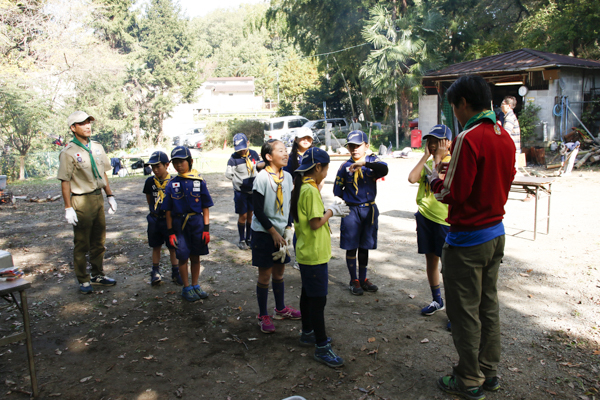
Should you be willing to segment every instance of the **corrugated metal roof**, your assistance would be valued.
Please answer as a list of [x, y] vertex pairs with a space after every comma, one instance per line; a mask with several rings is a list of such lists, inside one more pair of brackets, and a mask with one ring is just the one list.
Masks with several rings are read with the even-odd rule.
[[252, 85], [248, 84], [249, 85], [215, 85], [214, 87], [214, 91], [217, 92], [254, 92], [256, 86]]
[[505, 72], [512, 72], [536, 70], [541, 70], [546, 68], [563, 67], [569, 67], [591, 69], [600, 69], [600, 62], [598, 61], [576, 58], [558, 54], [528, 49], [524, 48], [492, 56], [485, 57], [475, 60], [458, 63], [436, 71], [429, 72], [424, 78], [448, 77], [474, 73], [475, 74]]

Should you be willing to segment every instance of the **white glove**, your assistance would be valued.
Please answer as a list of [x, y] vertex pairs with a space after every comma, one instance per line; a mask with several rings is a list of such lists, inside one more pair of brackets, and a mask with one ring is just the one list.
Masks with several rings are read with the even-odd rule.
[[117, 210], [117, 203], [114, 197], [115, 196], [111, 196], [107, 198], [109, 205], [110, 209], [109, 207], [108, 213], [110, 214], [114, 214]]
[[75, 211], [72, 207], [70, 207], [65, 209], [65, 218], [70, 225], [76, 226], [78, 221], [77, 215]]
[[289, 229], [285, 228], [283, 237], [286, 242], [288, 248], [289, 247], [293, 247], [293, 240], [294, 232], [291, 228]]
[[331, 210], [333, 214], [333, 217], [339, 217], [343, 218], [350, 214], [350, 208], [344, 203], [338, 203], [336, 202], [327, 207], [327, 210]]
[[281, 246], [279, 250], [273, 253], [272, 252], [273, 261], [279, 261], [283, 264], [285, 260], [287, 252], [287, 246]]

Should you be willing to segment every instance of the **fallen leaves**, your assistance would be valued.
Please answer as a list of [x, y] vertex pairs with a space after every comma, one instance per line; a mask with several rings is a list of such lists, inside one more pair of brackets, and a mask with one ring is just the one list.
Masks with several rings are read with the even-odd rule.
[[376, 338], [374, 337], [368, 338], [368, 343], [372, 343], [376, 341]]
[[164, 342], [168, 340], [168, 337], [163, 337], [165, 338], [158, 339], [158, 342]]
[[88, 381], [93, 377], [91, 376], [87, 376], [89, 377], [85, 377], [79, 380], [81, 381], [78, 382], [83, 383], [84, 383]]
[[429, 343], [429, 339], [427, 338], [425, 338], [421, 340], [420, 343]]

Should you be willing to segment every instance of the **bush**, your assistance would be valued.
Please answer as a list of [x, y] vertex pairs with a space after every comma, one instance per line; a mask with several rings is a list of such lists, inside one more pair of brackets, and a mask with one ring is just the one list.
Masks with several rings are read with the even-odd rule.
[[263, 144], [264, 138], [264, 124], [255, 120], [239, 120], [235, 119], [224, 122], [213, 122], [208, 124], [206, 128], [207, 136], [203, 148], [206, 150], [211, 150], [215, 148], [222, 148], [226, 139], [230, 146], [234, 135], [238, 133], [244, 133], [248, 138], [251, 145], [260, 146]]
[[525, 147], [535, 140], [535, 128], [539, 123], [539, 119], [538, 114], [541, 109], [542, 108], [532, 103], [527, 103], [522, 110], [518, 118], [521, 134], [521, 147]]

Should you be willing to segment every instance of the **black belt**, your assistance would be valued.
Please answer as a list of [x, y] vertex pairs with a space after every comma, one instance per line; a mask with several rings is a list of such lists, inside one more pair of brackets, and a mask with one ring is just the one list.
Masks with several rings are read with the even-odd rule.
[[80, 194], [72, 193], [72, 196], [77, 196], [94, 195], [100, 195], [101, 193], [101, 189], [97, 189], [93, 191], [88, 193], [84, 193]]
[[347, 205], [350, 206], [366, 207], [371, 206], [375, 204], [375, 201], [371, 201], [373, 202], [359, 203], [350, 203], [346, 202]]
[[165, 219], [166, 217], [166, 215], [162, 215], [162, 216], [158, 214], [154, 213], [151, 212], [150, 214], [156, 218], [161, 219]]

